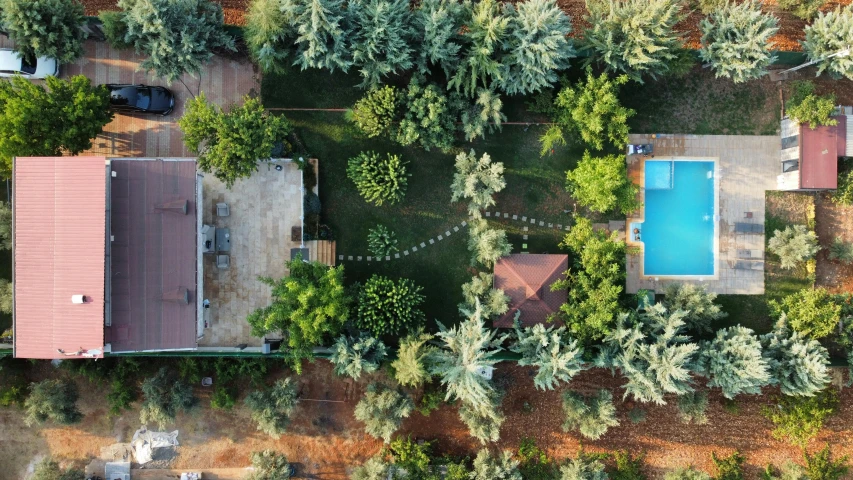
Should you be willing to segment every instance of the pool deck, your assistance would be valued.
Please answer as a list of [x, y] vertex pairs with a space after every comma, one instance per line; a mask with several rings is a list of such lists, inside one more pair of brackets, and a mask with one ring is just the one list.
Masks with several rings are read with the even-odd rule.
[[[718, 244], [717, 272], [714, 278], [666, 277], [642, 276], [642, 254], [627, 256], [626, 292], [635, 293], [641, 289], [663, 291], [665, 285], [672, 283], [690, 283], [703, 284], [708, 291], [720, 294], [764, 294], [764, 275], [763, 264], [765, 240], [764, 234], [735, 233], [735, 223], [753, 223], [763, 225], [765, 218], [765, 191], [776, 189], [776, 177], [779, 172], [779, 136], [658, 135], [631, 134], [628, 139], [631, 144], [654, 144], [655, 160], [664, 157], [716, 159], [719, 185], [718, 209], [719, 221], [716, 229], [719, 233]], [[641, 187], [640, 200], [644, 202], [644, 158], [630, 154], [627, 158], [629, 178]], [[628, 223], [642, 219], [642, 211], [626, 219]], [[626, 240], [629, 246], [642, 247], [641, 243], [633, 242], [629, 234]], [[748, 265], [753, 269], [734, 268], [740, 262], [741, 266]]]

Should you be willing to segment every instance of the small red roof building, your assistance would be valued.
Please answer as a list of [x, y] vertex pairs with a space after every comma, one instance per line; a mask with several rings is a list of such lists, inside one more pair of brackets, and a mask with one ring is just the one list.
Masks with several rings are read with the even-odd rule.
[[494, 288], [502, 290], [510, 297], [509, 310], [493, 322], [495, 327], [511, 329], [517, 312], [521, 311], [519, 320], [524, 327], [546, 322], [550, 315], [556, 313], [567, 300], [567, 294], [565, 290], [551, 291], [551, 285], [556, 281], [565, 279], [565, 274], [568, 269], [568, 256], [553, 254], [513, 254], [499, 259], [494, 268]]

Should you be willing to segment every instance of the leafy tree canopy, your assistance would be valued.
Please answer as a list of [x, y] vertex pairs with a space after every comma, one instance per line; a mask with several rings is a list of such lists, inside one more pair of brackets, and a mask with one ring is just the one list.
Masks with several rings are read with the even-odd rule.
[[615, 211], [627, 215], [638, 209], [641, 205], [637, 199], [640, 188], [628, 178], [624, 155], [608, 155], [600, 157], [592, 157], [587, 150], [575, 169], [567, 172], [567, 188], [578, 203], [596, 212], [606, 212]]
[[387, 349], [382, 341], [363, 332], [358, 338], [341, 336], [332, 347], [332, 353], [329, 360], [335, 367], [335, 374], [349, 377], [358, 380], [362, 373], [369, 374], [377, 371], [381, 363], [387, 355]]
[[789, 225], [783, 231], [775, 230], [773, 235], [768, 242], [768, 250], [779, 256], [782, 268], [791, 269], [795, 267], [801, 262], [813, 258], [820, 248], [818, 242], [817, 236], [813, 231], [809, 231], [805, 225], [794, 225], [793, 227]]
[[377, 137], [390, 131], [395, 120], [400, 102], [399, 94], [395, 87], [388, 85], [372, 89], [363, 97], [356, 102], [348, 117], [369, 138]]
[[350, 46], [355, 66], [359, 67], [363, 81], [360, 86], [365, 87], [374, 87], [380, 84], [383, 78], [412, 68], [414, 64], [412, 44], [415, 38], [415, 29], [412, 23], [412, 15], [409, 9], [409, 2], [405, 0], [361, 0], [347, 4], [354, 28]]
[[300, 370], [298, 360], [302, 358], [313, 358], [312, 350], [314, 346], [322, 345], [328, 338], [337, 335], [350, 316], [352, 300], [345, 287], [343, 265], [334, 268], [318, 262], [305, 262], [300, 258], [285, 263], [290, 274], [282, 279], [260, 278], [263, 282], [272, 287], [272, 304], [253, 312], [247, 320], [252, 327], [252, 335], [259, 337], [271, 332], [284, 333], [298, 371]]
[[468, 153], [461, 153], [457, 155], [455, 164], [456, 170], [451, 187], [452, 196], [450, 202], [455, 202], [463, 198], [469, 199], [469, 215], [479, 218], [481, 214], [480, 211], [495, 205], [494, 194], [503, 190], [507, 184], [504, 178], [504, 166], [502, 162], [492, 162], [491, 158], [488, 153], [484, 153], [478, 160], [473, 149]]
[[818, 434], [827, 418], [835, 413], [839, 405], [839, 400], [837, 392], [831, 388], [819, 392], [811, 397], [804, 397], [784, 396], [777, 399], [776, 405], [763, 407], [762, 414], [774, 424], [775, 428], [772, 432], [773, 437], [779, 440], [784, 440], [794, 445], [805, 447], [811, 439]]
[[119, 0], [117, 5], [124, 13], [123, 21], [127, 29], [124, 41], [134, 46], [137, 52], [146, 56], [139, 68], [151, 72], [169, 82], [174, 82], [185, 73], [198, 74], [209, 63], [216, 49], [236, 51], [234, 39], [223, 30], [224, 18], [221, 4], [207, 0]]
[[834, 296], [822, 287], [812, 289], [804, 289], [785, 297], [779, 302], [774, 300], [769, 303], [773, 316], [778, 317], [785, 314], [791, 328], [805, 336], [816, 339], [823, 338], [833, 334], [837, 330], [841, 315], [842, 307], [835, 300]]
[[0, 19], [6, 32], [15, 45], [14, 49], [23, 57], [32, 62], [39, 57], [55, 58], [60, 64], [70, 63], [83, 55], [83, 44], [86, 34], [81, 28], [85, 20], [83, 5], [75, 0], [1, 0], [0, 5]]
[[397, 155], [387, 154], [383, 157], [372, 151], [366, 151], [348, 160], [347, 173], [348, 178], [354, 182], [361, 196], [368, 202], [381, 207], [386, 201], [391, 204], [396, 204], [404, 198], [408, 182], [407, 163]]
[[246, 396], [245, 403], [252, 413], [252, 418], [257, 424], [257, 429], [269, 435], [274, 438], [278, 438], [285, 433], [290, 423], [291, 416], [298, 403], [296, 387], [289, 377], [277, 381], [271, 388], [253, 391]]
[[826, 95], [820, 96], [815, 93], [815, 84], [810, 81], [795, 81], [792, 86], [792, 92], [790, 97], [786, 104], [786, 113], [788, 117], [801, 124], [810, 126], [809, 128], [814, 129], [822, 125], [836, 125], [837, 121], [831, 116], [834, 112], [836, 99], [834, 93], [830, 93]]
[[414, 331], [423, 326], [426, 318], [420, 307], [426, 299], [422, 293], [423, 288], [410, 279], [400, 278], [396, 282], [390, 278], [374, 274], [364, 285], [359, 292], [358, 303], [358, 316], [357, 323], [359, 327], [369, 331], [375, 335], [402, 335]]
[[31, 426], [41, 424], [49, 420], [61, 425], [69, 425], [79, 422], [83, 417], [76, 405], [78, 394], [76, 385], [72, 382], [53, 379], [31, 384], [29, 394], [24, 404], [25, 415], [24, 421], [27, 426]]
[[423, 77], [415, 75], [412, 79], [407, 88], [404, 99], [403, 117], [394, 136], [396, 141], [404, 146], [418, 144], [427, 151], [434, 147], [447, 152], [454, 143], [456, 128], [456, 116], [459, 109], [459, 98], [448, 98], [436, 84], [427, 84]]
[[190, 410], [197, 403], [197, 399], [193, 394], [192, 387], [175, 377], [169, 369], [162, 367], [155, 375], [144, 380], [142, 384], [143, 401], [140, 413], [140, 422], [144, 425], [151, 423], [162, 429], [167, 425], [174, 422], [178, 412]]
[[248, 475], [247, 480], [286, 480], [290, 479], [290, 468], [288, 460], [285, 455], [273, 450], [266, 450], [258, 452], [254, 452], [250, 455], [253, 471]]
[[65, 154], [75, 155], [92, 147], [91, 139], [101, 133], [103, 127], [112, 120], [113, 115], [109, 108], [109, 94], [104, 86], [92, 86], [88, 78], [79, 75], [67, 80], [49, 76], [45, 81], [46, 87], [17, 76], [0, 83], [0, 158], [3, 164], [1, 174], [8, 178], [11, 174], [12, 158], [18, 156], [57, 156]]

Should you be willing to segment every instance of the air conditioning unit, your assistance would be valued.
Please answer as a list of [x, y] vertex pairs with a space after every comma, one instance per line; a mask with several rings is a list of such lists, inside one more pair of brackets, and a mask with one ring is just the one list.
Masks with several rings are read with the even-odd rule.
[[85, 296], [83, 295], [77, 294], [79, 295], [72, 295], [72, 296], [71, 300], [73, 304], [84, 304], [85, 302]]

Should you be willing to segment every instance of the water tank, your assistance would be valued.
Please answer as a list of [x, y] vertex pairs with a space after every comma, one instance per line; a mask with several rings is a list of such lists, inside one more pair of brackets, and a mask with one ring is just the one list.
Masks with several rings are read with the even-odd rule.
[[84, 304], [85, 302], [85, 296], [80, 294], [76, 295], [72, 295], [72, 296], [71, 300], [73, 304]]

